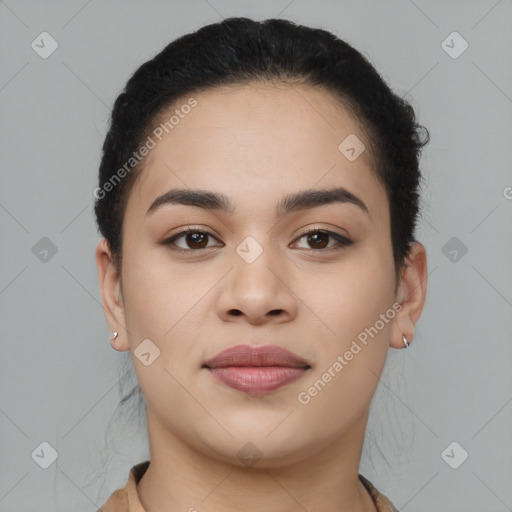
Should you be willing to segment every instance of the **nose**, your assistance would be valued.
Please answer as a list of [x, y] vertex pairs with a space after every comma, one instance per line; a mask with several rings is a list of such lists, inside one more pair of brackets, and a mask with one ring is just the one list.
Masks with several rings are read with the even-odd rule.
[[267, 323], [281, 323], [288, 322], [296, 317], [298, 308], [297, 299], [292, 290], [293, 286], [291, 272], [284, 260], [279, 260], [278, 256], [266, 248], [257, 259], [249, 263], [235, 253], [233, 257], [234, 268], [228, 273], [222, 290], [218, 298], [218, 313], [222, 320], [230, 322], [247, 322], [253, 325], [261, 325]]

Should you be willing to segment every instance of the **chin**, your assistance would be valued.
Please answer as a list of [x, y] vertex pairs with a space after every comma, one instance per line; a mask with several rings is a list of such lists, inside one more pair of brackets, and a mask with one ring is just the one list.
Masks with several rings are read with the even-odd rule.
[[[309, 439], [302, 436], [298, 438], [297, 433], [298, 426], [293, 427], [289, 425], [286, 429], [281, 426], [269, 435], [270, 429], [255, 428], [255, 422], [251, 428], [236, 430], [232, 427], [225, 426], [234, 437], [221, 435], [212, 440], [211, 436], [204, 440], [212, 457], [223, 462], [241, 467], [260, 469], [266, 469], [286, 467], [292, 464], [299, 462], [314, 453], [318, 439]], [[278, 435], [276, 430], [280, 430]]]

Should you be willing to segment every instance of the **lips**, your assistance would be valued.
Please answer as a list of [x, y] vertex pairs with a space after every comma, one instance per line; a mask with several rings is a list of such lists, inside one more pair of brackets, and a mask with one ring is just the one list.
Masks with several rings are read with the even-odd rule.
[[203, 364], [203, 368], [207, 369], [217, 380], [228, 386], [241, 391], [254, 394], [264, 394], [275, 390], [302, 377], [307, 370], [311, 368], [306, 360], [283, 348], [273, 345], [258, 346], [238, 345], [221, 352]]
[[221, 352], [214, 357], [205, 362], [203, 366], [213, 369], [225, 367], [244, 367], [248, 366], [259, 367], [266, 367], [275, 366], [293, 368], [306, 368], [310, 366], [306, 361], [293, 353], [281, 347], [269, 345], [254, 347], [247, 345], [237, 345]]

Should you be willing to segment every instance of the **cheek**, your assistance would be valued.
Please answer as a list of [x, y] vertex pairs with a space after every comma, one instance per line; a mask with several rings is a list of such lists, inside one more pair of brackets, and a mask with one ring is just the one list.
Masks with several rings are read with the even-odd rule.
[[305, 281], [301, 290], [298, 294], [323, 323], [319, 323], [320, 327], [324, 326], [324, 339], [345, 341], [354, 337], [361, 331], [373, 324], [384, 313], [391, 307], [394, 296], [394, 270], [391, 256], [382, 256], [388, 253], [371, 247], [358, 252], [328, 272], [320, 270]]
[[131, 244], [127, 243], [125, 260], [123, 262], [123, 287], [125, 294], [125, 312], [127, 325], [133, 338], [154, 338], [158, 341], [176, 322], [185, 312], [187, 290], [183, 285], [183, 278], [181, 274], [172, 271], [165, 261], [165, 252], [160, 248], [155, 248], [149, 243]]
[[204, 337], [205, 324], [209, 322], [208, 317], [212, 309], [211, 298], [207, 294], [218, 282], [218, 270], [197, 269], [194, 264], [173, 265], [169, 256], [164, 248], [141, 244], [130, 248], [130, 252], [124, 263], [125, 316], [132, 350], [144, 339], [149, 337], [161, 350], [159, 362], [170, 368], [174, 367], [175, 363], [189, 357], [194, 349], [195, 341]]
[[373, 261], [370, 257], [357, 273], [348, 269], [340, 270], [337, 276], [322, 281], [325, 290], [311, 309], [321, 317], [322, 322], [317, 322], [316, 368], [310, 379], [301, 388], [302, 396], [297, 398], [307, 416], [325, 430], [326, 411], [328, 410], [330, 435], [337, 436], [341, 425], [349, 425], [364, 413], [376, 390], [389, 348], [389, 333], [394, 317], [392, 288], [393, 280], [392, 270], [384, 268], [381, 261]]

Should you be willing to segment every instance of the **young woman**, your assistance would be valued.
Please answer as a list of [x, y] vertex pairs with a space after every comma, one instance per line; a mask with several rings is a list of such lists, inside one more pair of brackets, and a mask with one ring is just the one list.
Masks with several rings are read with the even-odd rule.
[[135, 373], [146, 403], [150, 459], [131, 468], [125, 487], [114, 492], [100, 510], [107, 512], [321, 511], [380, 512], [397, 510], [358, 470], [370, 405], [390, 347], [401, 350], [410, 344], [426, 298], [426, 248], [413, 237], [418, 214], [419, 157], [429, 132], [416, 122], [412, 106], [393, 93], [362, 54], [329, 32], [275, 19], [257, 22], [244, 18], [230, 18], [177, 39], [137, 70], [115, 102], [101, 162], [95, 211], [102, 238], [96, 250], [100, 288], [114, 350], [130, 351]]

